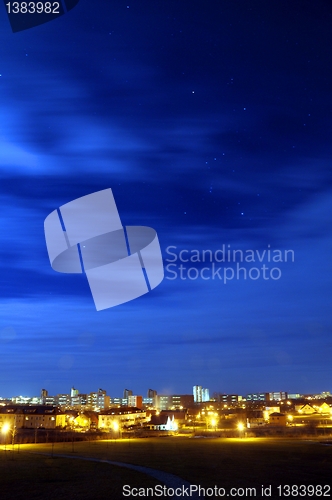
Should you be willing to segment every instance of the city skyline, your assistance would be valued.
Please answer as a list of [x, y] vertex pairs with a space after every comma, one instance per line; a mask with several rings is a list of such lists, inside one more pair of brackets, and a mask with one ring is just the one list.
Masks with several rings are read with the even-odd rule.
[[23, 394], [8, 395], [0, 394], [0, 400], [14, 400], [22, 398], [25, 399], [43, 399], [47, 397], [52, 398], [66, 395], [71, 398], [79, 396], [89, 395], [103, 394], [108, 396], [112, 399], [121, 400], [125, 400], [129, 397], [141, 397], [147, 400], [152, 399], [156, 396], [189, 395], [193, 396], [194, 403], [202, 403], [216, 399], [221, 396], [238, 396], [244, 400], [252, 400], [258, 397], [268, 397], [276, 400], [301, 398], [311, 396], [322, 398], [331, 397], [330, 391], [325, 390], [315, 393], [303, 392], [305, 393], [295, 392], [291, 392], [287, 390], [273, 390], [269, 389], [256, 391], [234, 393], [228, 391], [224, 392], [219, 390], [210, 390], [210, 388], [205, 388], [201, 386], [193, 385], [191, 391], [175, 391], [174, 393], [166, 392], [161, 392], [156, 389], [149, 388], [143, 391], [137, 391], [125, 388], [115, 394], [110, 392], [108, 388], [105, 389], [104, 386], [98, 386], [99, 388], [92, 391], [84, 390], [82, 391], [73, 385], [68, 392], [60, 391], [52, 393], [46, 388], [41, 388], [37, 397], [37, 393], [33, 395]]
[[[0, 264], [1, 268], [0, 303], [0, 394], [39, 394], [41, 386], [55, 394], [75, 383], [89, 392], [105, 386], [110, 393], [120, 393], [126, 386], [139, 392], [152, 385], [161, 393], [183, 394], [194, 382], [215, 391], [242, 394], [266, 389], [313, 393], [332, 389], [331, 361], [332, 337], [331, 306], [332, 247], [331, 90], [332, 4], [278, 3], [212, 0], [206, 4], [170, 0], [160, 5], [151, 0], [129, 3], [92, 2], [81, 0], [73, 10], [53, 21], [13, 35], [5, 8], [0, 9], [0, 179]], [[59, 274], [51, 268], [44, 235], [44, 221], [50, 213], [77, 198], [111, 188], [123, 226], [149, 226], [157, 232], [166, 276], [154, 290], [130, 302], [96, 312], [85, 275]], [[230, 261], [221, 261], [222, 249], [240, 251]]]

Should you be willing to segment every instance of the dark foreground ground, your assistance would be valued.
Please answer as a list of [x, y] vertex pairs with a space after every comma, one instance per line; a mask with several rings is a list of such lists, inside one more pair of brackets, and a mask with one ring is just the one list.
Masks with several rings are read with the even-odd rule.
[[[142, 488], [153, 487], [159, 482], [144, 474], [103, 463], [67, 458], [58, 458], [57, 454], [65, 454], [74, 457], [90, 457], [147, 466], [177, 475], [195, 485], [199, 485], [204, 488], [224, 488], [225, 496], [236, 498], [246, 498], [250, 497], [263, 498], [262, 487], [271, 489], [265, 490], [265, 498], [318, 498], [332, 498], [332, 446], [318, 441], [263, 438], [247, 439], [196, 439], [173, 437], [154, 439], [137, 439], [83, 443], [66, 443], [22, 445], [0, 450], [0, 487], [1, 497], [15, 500], [26, 499], [60, 500], [65, 499], [94, 500], [135, 498], [123, 495], [123, 486], [128, 485], [132, 488]], [[144, 498], [145, 491], [131, 490], [137, 494], [136, 498]], [[303, 485], [302, 489], [289, 490], [285, 485], [296, 486]], [[149, 498], [171, 498], [166, 496], [152, 496], [150, 489]], [[49, 453], [48, 457], [30, 452]], [[231, 488], [241, 488], [238, 492], [230, 492]], [[323, 485], [323, 490], [317, 489], [317, 485]], [[212, 494], [209, 498], [221, 498]], [[252, 487], [256, 490], [245, 490]]]

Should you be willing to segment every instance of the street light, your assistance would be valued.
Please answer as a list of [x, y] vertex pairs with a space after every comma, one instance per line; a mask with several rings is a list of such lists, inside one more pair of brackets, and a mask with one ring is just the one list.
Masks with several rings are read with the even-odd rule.
[[239, 422], [237, 426], [237, 428], [240, 434], [241, 438], [243, 437], [243, 432], [245, 428], [244, 424], [241, 422]]
[[118, 432], [118, 436], [120, 439], [121, 435], [121, 432], [119, 423], [117, 421], [113, 421], [112, 426], [114, 432]]
[[10, 429], [10, 425], [7, 423], [5, 423], [2, 427], [2, 433], [6, 434], [9, 430]]
[[6, 452], [6, 437], [7, 433], [10, 429], [10, 425], [7, 423], [3, 424], [3, 425], [1, 429], [1, 431], [4, 435], [4, 440], [5, 450]]

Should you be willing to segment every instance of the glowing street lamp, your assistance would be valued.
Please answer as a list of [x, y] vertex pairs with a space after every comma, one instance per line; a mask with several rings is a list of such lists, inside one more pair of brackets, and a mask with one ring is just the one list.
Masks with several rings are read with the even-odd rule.
[[240, 434], [241, 438], [243, 437], [243, 432], [245, 428], [244, 424], [241, 422], [239, 422], [237, 426], [237, 428]]
[[218, 421], [214, 418], [212, 418], [211, 421], [211, 426], [215, 428], [216, 431], [217, 422]]
[[4, 435], [4, 442], [5, 452], [6, 450], [6, 436], [8, 432], [10, 429], [10, 425], [8, 423], [4, 423], [1, 429], [1, 431]]
[[3, 434], [7, 434], [8, 430], [9, 432], [10, 426], [8, 423], [5, 423], [2, 427], [1, 431], [2, 431]]
[[121, 437], [120, 425], [119, 424], [117, 421], [113, 421], [112, 426], [114, 432], [118, 432], [119, 438]]

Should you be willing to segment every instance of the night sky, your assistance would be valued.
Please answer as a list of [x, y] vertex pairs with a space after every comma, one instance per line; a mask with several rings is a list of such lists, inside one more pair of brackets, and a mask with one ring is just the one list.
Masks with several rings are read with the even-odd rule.
[[[1, 285], [0, 322], [0, 396], [38, 395], [43, 387], [51, 394], [68, 393], [73, 385], [84, 393], [104, 388], [112, 398], [121, 396], [125, 387], [145, 396], [149, 387], [161, 393], [191, 394], [194, 383], [218, 392], [244, 394], [259, 391], [317, 392], [332, 390], [331, 366], [332, 134], [332, 4], [326, 1], [180, 0], [81, 0], [73, 10], [56, 20], [13, 35], [4, 6], [0, 10], [0, 177], [1, 181], [0, 244]], [[55, 273], [50, 266], [44, 236], [44, 220], [50, 212], [73, 199], [111, 187], [123, 225], [147, 225], [157, 230], [165, 266], [165, 279], [155, 290], [131, 302], [97, 313], [85, 275]], [[232, 279], [185, 279], [171, 277], [168, 247], [178, 256], [182, 249], [200, 256], [205, 249], [215, 250], [230, 249], [254, 250], [256, 256], [266, 251], [263, 262], [240, 262], [244, 268], [278, 267], [280, 279]], [[237, 263], [182, 262], [211, 278], [212, 266], [236, 269]], [[267, 250], [294, 251], [294, 262], [267, 262]]]

